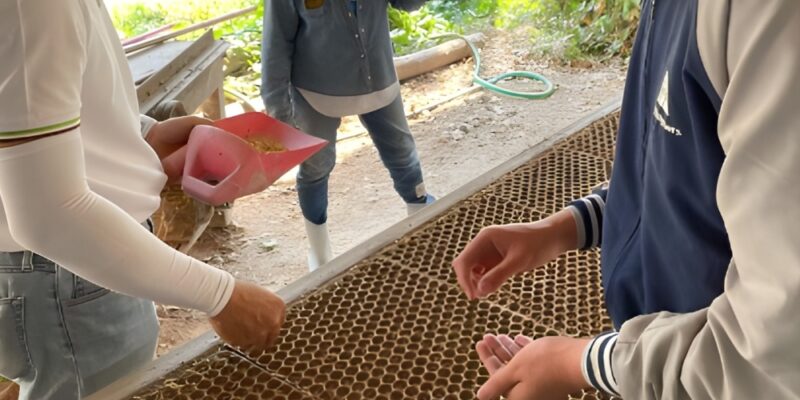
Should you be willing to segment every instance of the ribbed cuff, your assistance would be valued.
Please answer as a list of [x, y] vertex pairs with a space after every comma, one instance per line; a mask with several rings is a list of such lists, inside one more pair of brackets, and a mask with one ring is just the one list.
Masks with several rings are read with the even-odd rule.
[[219, 284], [214, 294], [214, 305], [211, 310], [207, 312], [209, 317], [215, 317], [226, 307], [232, 296], [236, 281], [234, 277], [228, 271], [219, 270]]
[[573, 215], [576, 221], [578, 234], [578, 248], [583, 249], [587, 249], [599, 246], [602, 241], [602, 233], [603, 217], [605, 205], [604, 199], [599, 194], [593, 194], [586, 197], [573, 201], [569, 204], [569, 208]]
[[584, 351], [582, 367], [582, 372], [585, 380], [592, 386], [597, 389], [616, 397], [621, 397], [618, 390], [618, 386], [613, 371], [612, 360], [612, 356], [618, 336], [618, 332], [608, 332], [598, 336], [588, 345]]

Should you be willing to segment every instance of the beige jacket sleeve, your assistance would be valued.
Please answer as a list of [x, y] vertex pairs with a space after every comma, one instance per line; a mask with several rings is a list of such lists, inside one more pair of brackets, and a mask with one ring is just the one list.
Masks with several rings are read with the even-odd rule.
[[717, 192], [718, 204], [729, 235], [733, 256], [725, 281], [725, 290], [708, 308], [689, 314], [662, 314], [641, 316], [622, 325], [612, 356], [613, 371], [623, 397], [629, 399], [800, 399], [800, 0], [699, 0], [698, 40], [704, 65], [722, 99], [718, 130], [726, 158], [720, 174]]

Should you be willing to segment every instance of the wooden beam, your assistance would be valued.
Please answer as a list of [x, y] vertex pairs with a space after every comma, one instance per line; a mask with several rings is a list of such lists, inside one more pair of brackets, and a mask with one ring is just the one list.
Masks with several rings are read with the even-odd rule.
[[[461, 39], [454, 39], [428, 49], [404, 56], [395, 58], [395, 66], [399, 80], [404, 80], [415, 77], [458, 61], [471, 56], [471, 50], [465, 41]], [[466, 37], [478, 47], [482, 46], [485, 39], [483, 35], [479, 33]]]

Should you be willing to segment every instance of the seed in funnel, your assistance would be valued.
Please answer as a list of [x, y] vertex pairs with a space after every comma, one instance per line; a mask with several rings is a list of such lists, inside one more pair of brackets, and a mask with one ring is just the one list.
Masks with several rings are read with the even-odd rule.
[[249, 144], [258, 151], [264, 153], [269, 153], [282, 152], [287, 150], [279, 141], [275, 140], [269, 138], [253, 136], [246, 139]]

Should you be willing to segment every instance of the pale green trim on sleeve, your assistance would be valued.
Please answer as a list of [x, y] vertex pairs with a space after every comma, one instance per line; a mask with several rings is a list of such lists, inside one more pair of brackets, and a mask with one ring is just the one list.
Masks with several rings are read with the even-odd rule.
[[63, 122], [46, 126], [23, 130], [17, 131], [0, 131], [0, 139], [19, 138], [23, 138], [32, 137], [49, 134], [72, 129], [80, 125], [80, 117], [79, 117]]

